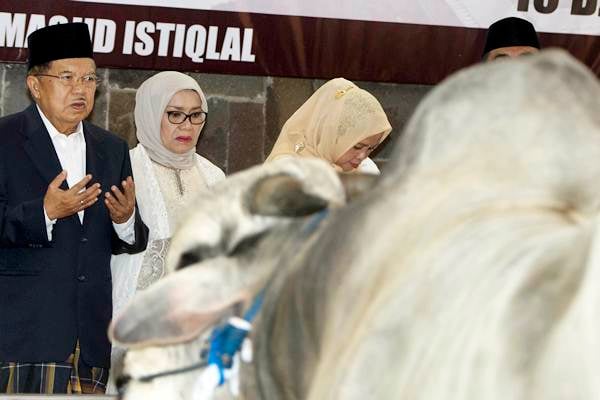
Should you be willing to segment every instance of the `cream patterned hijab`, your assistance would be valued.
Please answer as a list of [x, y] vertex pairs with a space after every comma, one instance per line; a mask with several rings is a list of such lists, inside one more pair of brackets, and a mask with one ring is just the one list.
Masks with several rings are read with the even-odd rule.
[[161, 120], [166, 107], [175, 93], [183, 90], [190, 89], [195, 91], [199, 94], [202, 104], [202, 111], [207, 112], [207, 101], [198, 83], [191, 77], [182, 73], [173, 71], [164, 71], [156, 74], [142, 83], [136, 94], [135, 116], [136, 132], [137, 139], [144, 147], [152, 160], [164, 166], [176, 169], [191, 169], [195, 164], [195, 149], [191, 149], [187, 154], [176, 154], [165, 148], [162, 142], [160, 132]]
[[283, 156], [294, 155], [302, 157], [315, 157], [328, 161], [333, 165], [348, 150], [362, 140], [373, 135], [383, 132], [380, 143], [388, 136], [392, 128], [383, 109], [375, 97], [352, 82], [342, 78], [337, 78], [327, 82], [316, 91], [286, 122], [267, 160], [271, 161]]

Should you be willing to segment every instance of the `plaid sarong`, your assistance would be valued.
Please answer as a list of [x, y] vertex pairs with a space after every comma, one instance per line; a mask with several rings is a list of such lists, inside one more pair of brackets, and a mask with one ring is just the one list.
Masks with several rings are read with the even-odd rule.
[[19, 393], [64, 394], [104, 394], [108, 376], [108, 369], [87, 366], [80, 357], [79, 341], [75, 349], [65, 362], [32, 363], [10, 362], [0, 362], [0, 393], [12, 394]]

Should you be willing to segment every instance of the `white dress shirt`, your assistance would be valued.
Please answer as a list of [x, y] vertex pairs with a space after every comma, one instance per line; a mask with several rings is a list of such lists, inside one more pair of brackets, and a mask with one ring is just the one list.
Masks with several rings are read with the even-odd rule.
[[[78, 182], [82, 180], [86, 174], [86, 144], [83, 132], [83, 125], [81, 121], [78, 125], [76, 131], [69, 135], [61, 134], [46, 117], [38, 105], [38, 110], [49, 135], [63, 170], [67, 171], [67, 182], [69, 187], [73, 187]], [[135, 216], [133, 213], [127, 222], [120, 224], [113, 223], [115, 231], [120, 239], [129, 244], [133, 244], [135, 240], [135, 233], [134, 226]], [[57, 219], [50, 220], [44, 208], [48, 240], [52, 241], [52, 230]], [[79, 221], [83, 224], [84, 214], [84, 210], [78, 212]], [[94, 181], [94, 177], [92, 177], [92, 182]]]

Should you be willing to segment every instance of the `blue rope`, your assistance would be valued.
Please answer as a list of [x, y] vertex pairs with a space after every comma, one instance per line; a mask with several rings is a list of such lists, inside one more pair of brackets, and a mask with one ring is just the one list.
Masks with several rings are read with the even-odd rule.
[[[244, 340], [247, 336], [249, 330], [234, 326], [230, 321], [222, 326], [215, 328], [211, 335], [210, 344], [210, 348], [207, 361], [209, 365], [213, 364], [218, 367], [220, 376], [219, 386], [223, 384], [225, 380], [224, 371], [232, 367], [233, 360], [234, 356], [240, 349]], [[243, 317], [243, 320], [251, 323], [260, 309], [262, 305], [264, 297], [264, 289], [255, 298], [252, 304]]]
[[327, 217], [329, 213], [329, 209], [325, 208], [312, 216], [306, 224], [303, 229], [302, 233], [305, 234], [312, 234], [318, 227], [323, 220]]
[[[217, 366], [219, 373], [219, 386], [225, 382], [225, 370], [232, 367], [234, 355], [239, 351], [245, 338], [248, 336], [249, 329], [237, 327], [229, 321], [227, 323], [214, 329], [211, 335], [210, 342], [210, 346], [207, 363]], [[247, 310], [242, 319], [250, 324], [254, 319], [259, 311], [263, 303], [265, 289], [263, 289], [254, 299], [249, 309]], [[313, 233], [328, 214], [328, 209], [325, 209], [312, 216], [303, 229], [303, 233], [308, 235]]]

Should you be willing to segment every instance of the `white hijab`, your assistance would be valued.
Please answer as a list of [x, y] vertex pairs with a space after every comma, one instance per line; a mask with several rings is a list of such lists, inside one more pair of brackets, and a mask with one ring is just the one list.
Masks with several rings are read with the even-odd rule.
[[207, 112], [207, 102], [203, 92], [197, 82], [189, 76], [179, 72], [171, 71], [163, 71], [144, 81], [137, 91], [134, 115], [137, 129], [136, 134], [138, 140], [144, 147], [152, 160], [164, 166], [176, 169], [191, 169], [195, 164], [195, 148], [184, 154], [172, 153], [162, 143], [160, 131], [161, 121], [165, 108], [176, 93], [182, 90], [195, 90], [201, 98], [203, 112]]

